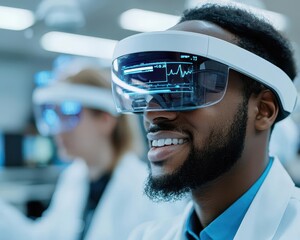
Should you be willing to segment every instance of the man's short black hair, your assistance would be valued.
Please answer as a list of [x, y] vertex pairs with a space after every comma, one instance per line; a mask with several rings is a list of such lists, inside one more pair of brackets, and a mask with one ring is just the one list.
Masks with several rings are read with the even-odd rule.
[[[289, 41], [269, 23], [265, 20], [245, 10], [232, 6], [213, 4], [207, 4], [200, 7], [188, 10], [186, 10], [180, 20], [180, 22], [183, 22], [191, 20], [201, 20], [211, 22], [219, 26], [235, 35], [237, 41], [237, 45], [269, 61], [281, 69], [282, 69], [293, 81], [296, 75], [296, 68], [292, 50]], [[259, 93], [262, 88], [261, 84], [244, 77], [245, 83], [244, 87], [245, 89], [245, 96], [249, 98], [252, 93]]]

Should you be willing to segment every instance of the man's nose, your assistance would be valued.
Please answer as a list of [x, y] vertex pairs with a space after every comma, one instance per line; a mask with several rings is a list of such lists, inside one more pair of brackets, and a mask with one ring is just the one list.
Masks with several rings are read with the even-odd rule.
[[170, 111], [149, 111], [144, 113], [144, 122], [147, 122], [153, 124], [157, 124], [164, 121], [172, 121], [176, 119], [178, 114], [178, 112]]

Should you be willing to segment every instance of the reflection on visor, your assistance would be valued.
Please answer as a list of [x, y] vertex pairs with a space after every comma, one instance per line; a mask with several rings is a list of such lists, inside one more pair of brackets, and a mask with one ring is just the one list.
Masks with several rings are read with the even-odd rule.
[[73, 101], [66, 101], [60, 104], [43, 104], [39, 106], [36, 106], [35, 113], [38, 128], [39, 132], [43, 135], [53, 135], [72, 130], [73, 128], [77, 126], [80, 120], [81, 110], [82, 112], [82, 107], [80, 103]]
[[225, 93], [227, 85], [228, 67], [221, 63], [199, 56], [184, 53], [164, 52], [147, 52], [126, 55], [114, 60], [112, 73], [113, 75], [113, 82], [112, 86], [116, 104], [119, 111], [124, 112], [138, 112], [159, 110], [180, 111], [189, 110], [209, 106], [218, 102], [222, 99]]

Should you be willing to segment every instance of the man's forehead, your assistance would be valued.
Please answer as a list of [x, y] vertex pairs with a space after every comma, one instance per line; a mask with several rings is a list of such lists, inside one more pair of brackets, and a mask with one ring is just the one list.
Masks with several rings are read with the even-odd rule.
[[167, 30], [176, 30], [192, 32], [205, 34], [211, 36], [230, 42], [236, 44], [236, 39], [235, 35], [215, 24], [207, 21], [196, 20], [192, 20], [190, 21], [186, 21], [178, 24], [174, 26]]

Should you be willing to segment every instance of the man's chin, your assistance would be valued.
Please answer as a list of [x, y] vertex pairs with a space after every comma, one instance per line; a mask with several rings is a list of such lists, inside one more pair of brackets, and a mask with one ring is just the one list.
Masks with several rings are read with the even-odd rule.
[[[181, 188], [177, 183], [176, 185], [176, 180], [177, 178], [171, 174], [164, 174], [156, 175], [150, 174], [148, 177], [147, 182], [146, 182], [144, 191], [145, 193], [152, 201], [157, 202], [164, 202], [175, 201], [183, 199], [185, 197], [189, 191], [189, 189]], [[178, 184], [178, 179], [177, 182]]]

